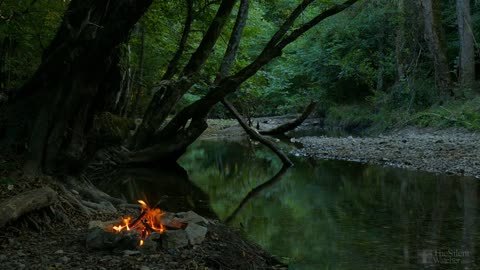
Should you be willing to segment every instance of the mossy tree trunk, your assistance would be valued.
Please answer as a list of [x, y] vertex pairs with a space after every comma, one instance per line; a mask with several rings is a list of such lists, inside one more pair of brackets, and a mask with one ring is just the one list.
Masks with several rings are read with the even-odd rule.
[[137, 1], [123, 0], [112, 1], [106, 0], [72, 0], [69, 5], [57, 34], [43, 55], [41, 64], [34, 75], [22, 88], [15, 92], [5, 109], [9, 121], [7, 129], [2, 139], [4, 145], [19, 143], [25, 145], [26, 159], [25, 169], [31, 173], [46, 172], [64, 172], [73, 170], [84, 157], [87, 143], [86, 138], [92, 124], [93, 116], [97, 113], [111, 108], [110, 100], [114, 100], [112, 93], [119, 89], [110, 82], [118, 70], [118, 59], [115, 53], [116, 46], [127, 39], [130, 30], [150, 5], [153, 0], [141, 0]]

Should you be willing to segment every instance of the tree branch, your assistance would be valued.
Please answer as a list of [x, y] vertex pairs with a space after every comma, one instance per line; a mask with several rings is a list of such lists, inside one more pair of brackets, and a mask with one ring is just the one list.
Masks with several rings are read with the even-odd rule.
[[211, 52], [219, 37], [223, 28], [226, 23], [236, 1], [234, 0], [223, 0], [217, 12], [215, 17], [211, 23], [206, 33], [196, 51], [192, 55], [189, 61], [182, 71], [182, 76], [190, 76], [198, 72], [209, 57]]
[[179, 61], [185, 49], [189, 34], [190, 34], [192, 22], [193, 22], [193, 0], [186, 0], [187, 10], [187, 16], [185, 22], [181, 39], [179, 43], [178, 48], [170, 62], [165, 73], [162, 78], [162, 80], [168, 80], [172, 78], [176, 74]]

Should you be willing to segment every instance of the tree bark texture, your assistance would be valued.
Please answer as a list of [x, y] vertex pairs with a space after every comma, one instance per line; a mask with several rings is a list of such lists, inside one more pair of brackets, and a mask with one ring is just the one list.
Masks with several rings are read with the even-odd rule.
[[151, 4], [153, 0], [141, 0], [137, 1], [123, 0], [114, 1], [104, 0], [71, 0], [62, 23], [55, 37], [48, 48], [44, 51], [41, 64], [33, 76], [20, 90], [16, 92], [6, 110], [9, 121], [7, 131], [2, 141], [3, 145], [18, 142], [26, 144], [26, 170], [33, 173], [44, 171], [64, 171], [70, 168], [60, 168], [59, 164], [76, 167], [76, 162], [84, 157], [86, 146], [86, 136], [90, 130], [94, 114], [105, 109], [105, 98], [112, 96], [105, 93], [105, 83], [112, 68], [117, 68], [113, 54], [115, 47], [126, 40], [131, 29]]
[[446, 42], [444, 30], [442, 24], [440, 0], [423, 0], [421, 3], [424, 19], [425, 35], [431, 55], [432, 55], [434, 63], [436, 85], [440, 92], [441, 98], [446, 98], [453, 95], [451, 88], [451, 78], [446, 49]]

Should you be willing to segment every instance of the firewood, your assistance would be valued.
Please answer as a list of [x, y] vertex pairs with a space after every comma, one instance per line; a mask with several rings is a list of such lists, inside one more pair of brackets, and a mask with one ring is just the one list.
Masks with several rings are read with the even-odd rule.
[[0, 228], [4, 227], [8, 223], [16, 220], [20, 217], [28, 213], [48, 206], [54, 203], [57, 197], [57, 193], [52, 189], [47, 187], [29, 191], [19, 194], [0, 203]]

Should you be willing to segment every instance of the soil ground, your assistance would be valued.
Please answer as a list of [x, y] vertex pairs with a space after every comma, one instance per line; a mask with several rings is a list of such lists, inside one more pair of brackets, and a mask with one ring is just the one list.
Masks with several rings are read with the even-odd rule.
[[177, 249], [161, 250], [153, 254], [141, 254], [138, 250], [116, 253], [109, 251], [87, 250], [85, 240], [88, 233], [88, 223], [93, 220], [108, 221], [118, 219], [124, 216], [138, 216], [139, 209], [116, 207], [117, 213], [97, 213], [90, 215], [84, 214], [65, 200], [64, 191], [57, 187], [61, 179], [49, 177], [30, 177], [23, 175], [16, 161], [0, 156], [0, 207], [2, 201], [26, 191], [41, 187], [49, 186], [58, 193], [58, 200], [51, 206], [28, 214], [2, 228], [0, 232], [0, 269], [10, 270], [23, 269], [45, 269], [52, 270], [69, 269], [98, 270], [109, 269], [134, 269], [149, 270], [174, 269], [287, 269], [285, 265], [280, 264], [277, 260], [256, 245], [244, 239], [240, 233], [228, 227], [217, 220], [209, 219], [208, 232], [206, 238], [201, 244]]

